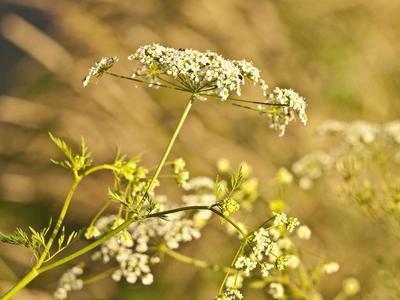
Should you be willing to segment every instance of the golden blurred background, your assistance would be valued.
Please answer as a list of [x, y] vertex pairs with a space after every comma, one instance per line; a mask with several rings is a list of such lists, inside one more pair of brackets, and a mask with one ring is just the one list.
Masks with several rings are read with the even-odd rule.
[[[68, 172], [53, 166], [48, 159], [59, 155], [46, 134], [50, 131], [77, 145], [84, 135], [97, 163], [112, 161], [118, 147], [128, 155], [143, 153], [144, 164], [151, 165], [157, 162], [183, 108], [186, 96], [174, 91], [150, 89], [105, 76], [99, 83], [83, 89], [81, 82], [88, 69], [99, 57], [117, 55], [123, 59], [114, 67], [119, 73], [130, 74], [131, 64], [125, 58], [139, 46], [154, 42], [177, 48], [210, 49], [228, 58], [252, 60], [261, 70], [270, 86], [292, 87], [308, 100], [309, 126], [304, 128], [298, 122], [291, 125], [285, 137], [280, 138], [268, 128], [267, 120], [250, 112], [212, 102], [199, 102], [187, 122], [173, 151], [172, 157], [184, 156], [193, 175], [215, 175], [215, 160], [223, 156], [237, 164], [244, 160], [254, 166], [254, 172], [260, 179], [261, 190], [268, 194], [270, 181], [279, 166], [290, 167], [292, 162], [320, 144], [313, 131], [323, 120], [336, 119], [346, 121], [358, 119], [382, 123], [400, 117], [400, 1], [394, 0], [296, 0], [247, 0], [151, 0], [143, 1], [109, 0], [54, 1], [48, 0], [0, 0], [0, 228], [2, 232], [11, 232], [16, 226], [41, 228], [47, 224], [49, 216], [57, 214], [71, 180]], [[358, 299], [386, 299], [385, 294], [375, 276], [377, 268], [373, 258], [394, 251], [396, 243], [354, 209], [343, 205], [323, 188], [289, 194], [290, 211], [313, 229], [313, 240], [305, 245], [309, 251], [339, 261], [341, 271], [323, 282], [325, 299], [333, 299], [345, 276], [355, 276], [361, 281], [362, 291]], [[73, 294], [74, 299], [213, 299], [222, 276], [170, 261], [156, 270], [156, 282], [152, 287], [132, 286], [104, 280]], [[67, 223], [70, 228], [81, 228], [105, 202], [109, 175], [100, 175], [85, 182], [74, 200]], [[183, 252], [215, 262], [228, 263], [234, 252], [234, 244], [219, 231], [217, 221], [200, 240], [182, 248]], [[24, 249], [0, 245], [0, 291], [9, 286], [29, 268], [32, 259]], [[54, 270], [31, 284], [29, 294], [21, 294], [18, 299], [49, 299], [61, 270]], [[248, 299], [266, 299], [260, 294], [250, 291]], [[261, 209], [257, 219], [265, 218], [265, 211]], [[248, 97], [254, 99], [258, 96], [249, 91]], [[367, 298], [372, 293], [383, 298]]]

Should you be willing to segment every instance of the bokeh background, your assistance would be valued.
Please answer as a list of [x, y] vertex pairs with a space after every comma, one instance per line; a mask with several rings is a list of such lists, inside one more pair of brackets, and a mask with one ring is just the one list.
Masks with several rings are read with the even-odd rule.
[[[113, 78], [104, 78], [98, 83], [83, 90], [81, 82], [89, 67], [101, 56], [116, 55], [123, 58], [114, 69], [128, 75], [132, 66], [125, 58], [141, 45], [156, 42], [178, 48], [210, 49], [231, 58], [252, 60], [262, 71], [269, 85], [292, 87], [308, 99], [309, 126], [303, 127], [298, 123], [292, 124], [284, 138], [280, 138], [268, 128], [267, 120], [250, 112], [213, 102], [203, 102], [196, 105], [171, 155], [185, 157], [193, 175], [215, 175], [215, 160], [223, 156], [236, 164], [244, 160], [254, 166], [254, 172], [260, 179], [260, 189], [268, 195], [271, 178], [280, 166], [289, 167], [295, 160], [320, 144], [313, 129], [325, 120], [334, 119], [346, 121], [361, 119], [376, 122], [398, 119], [400, 111], [400, 2], [396, 0], [295, 0], [218, 0], [152, 0], [140, 1], [116, 0], [78, 1], [56, 0], [0, 0], [0, 231], [11, 232], [16, 226], [41, 228], [47, 224], [49, 216], [57, 214], [71, 180], [68, 173], [52, 165], [48, 159], [59, 155], [46, 134], [50, 131], [77, 145], [81, 136], [85, 136], [96, 162], [107, 162], [114, 158], [117, 146], [128, 155], [143, 153], [144, 164], [153, 165], [159, 158], [184, 104], [185, 96], [174, 91], [152, 90]], [[313, 229], [313, 239], [304, 246], [310, 252], [339, 261], [341, 270], [323, 282], [325, 299], [331, 299], [340, 290], [342, 279], [353, 275], [361, 281], [362, 293], [354, 299], [386, 299], [385, 291], [377, 278], [379, 270], [374, 258], [394, 252], [398, 244], [356, 210], [340, 203], [328, 189], [318, 188], [306, 193], [298, 191], [287, 196], [292, 213]], [[156, 283], [150, 287], [119, 285], [107, 280], [92, 284], [83, 291], [72, 295], [74, 299], [212, 299], [222, 275], [196, 269], [168, 259], [165, 265], [156, 269]], [[79, 228], [89, 220], [106, 199], [107, 184], [112, 180], [108, 175], [100, 175], [85, 182], [75, 198], [67, 222], [69, 228]], [[204, 232], [204, 239], [183, 247], [182, 252], [214, 262], [229, 263], [237, 245], [222, 233], [217, 222]], [[0, 245], [0, 290], [4, 290], [28, 269], [32, 261], [25, 249]], [[50, 299], [61, 270], [54, 270], [35, 281], [19, 299]], [[261, 208], [249, 216], [249, 220], [265, 218], [266, 209]], [[265, 299], [260, 293], [249, 294], [249, 299]], [[254, 99], [259, 95], [250, 91], [248, 97]], [[310, 256], [310, 264], [317, 258]]]

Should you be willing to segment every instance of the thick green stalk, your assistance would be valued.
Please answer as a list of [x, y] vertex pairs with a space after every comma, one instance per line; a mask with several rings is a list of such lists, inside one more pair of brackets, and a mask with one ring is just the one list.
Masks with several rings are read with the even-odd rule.
[[153, 184], [158, 178], [159, 175], [167, 160], [169, 154], [175, 142], [186, 119], [195, 100], [195, 98], [193, 94], [189, 99], [173, 134], [167, 146], [155, 172], [149, 183], [146, 188], [145, 195], [141, 201], [138, 205], [138, 210], [140, 211], [144, 201], [146, 201], [148, 197], [148, 193], [151, 188]]

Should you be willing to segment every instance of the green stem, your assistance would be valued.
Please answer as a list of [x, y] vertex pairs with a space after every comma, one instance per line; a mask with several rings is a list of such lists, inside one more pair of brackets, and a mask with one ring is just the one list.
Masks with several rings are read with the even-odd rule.
[[[119, 78], [124, 79], [141, 83], [150, 84], [150, 83], [139, 79], [113, 73], [109, 71], [106, 71], [105, 74], [107, 74], [111, 76]], [[168, 86], [160, 83], [151, 83], [152, 85], [161, 87], [166, 88], [182, 91], [186, 92], [190, 92], [189, 90], [172, 86]]]
[[108, 170], [115, 171], [119, 170], [114, 166], [109, 164], [105, 164], [101, 165], [95, 166], [87, 170], [86, 171], [83, 175], [82, 177], [86, 177], [90, 175], [95, 172], [102, 170]]
[[147, 186], [144, 196], [138, 204], [138, 210], [139, 212], [142, 206], [143, 206], [143, 202], [146, 201], [149, 196], [148, 193], [154, 182], [157, 180], [160, 173], [167, 160], [169, 154], [179, 134], [186, 119], [195, 100], [194, 96], [192, 95], [189, 99], [182, 114], [180, 119], [172, 136], [167, 146], [161, 159], [155, 172], [148, 185]]
[[[247, 243], [247, 238], [245, 238], [242, 242], [231, 263], [231, 268], [233, 268], [237, 259], [242, 253]], [[221, 295], [223, 294], [223, 290], [224, 288], [229, 275], [230, 275], [230, 272], [227, 272], [220, 286], [219, 291], [219, 295]], [[236, 283], [236, 279], [235, 277], [235, 281]], [[238, 271], [237, 269], [236, 271]]]
[[51, 236], [37, 262], [27, 274], [12, 288], [5, 294], [1, 298], [1, 300], [5, 300], [9, 299], [16, 293], [27, 285], [41, 273], [39, 270], [49, 255], [50, 250], [59, 231], [61, 227], [71, 201], [77, 187], [83, 178], [95, 172], [102, 170], [115, 170], [114, 166], [105, 164], [105, 165], [96, 166], [89, 169], [81, 176], [75, 174], [74, 180], [72, 184], [68, 194], [64, 202], [62, 209], [60, 213], [56, 224], [52, 232]]
[[82, 179], [83, 178], [79, 176], [75, 176], [74, 180], [67, 196], [57, 221], [50, 238], [46, 245], [44, 250], [36, 265], [36, 267], [40, 267], [46, 259], [49, 254], [52, 245], [55, 239], [56, 238], [61, 227], [70, 204], [74, 193], [78, 185]]
[[[148, 196], [148, 192], [150, 188], [154, 182], [158, 177], [164, 165], [180, 131], [187, 117], [194, 102], [194, 96], [192, 95], [188, 101], [183, 113], [170, 140], [158, 166], [155, 173], [148, 184], [147, 189], [144, 196], [141, 201], [138, 205], [139, 211]], [[83, 248], [74, 253], [69, 256], [43, 268], [40, 269], [40, 272], [43, 272], [53, 265], [56, 266], [82, 255], [101, 244], [109, 238], [126, 228], [130, 224], [136, 220], [136, 216], [110, 232], [102, 238]], [[96, 171], [104, 169], [109, 169], [114, 170], [115, 168], [111, 165], [102, 165], [97, 167], [94, 167], [85, 172], [84, 176], [86, 176]], [[41, 264], [36, 268], [39, 269]]]
[[103, 206], [97, 213], [91, 222], [89, 226], [89, 227], [93, 226], [104, 212], [110, 205], [113, 202], [110, 200], [106, 202]]
[[29, 283], [36, 277], [39, 275], [38, 269], [40, 268], [48, 256], [52, 245], [57, 236], [62, 225], [64, 219], [67, 212], [73, 196], [76, 189], [83, 177], [75, 176], [75, 177], [68, 194], [64, 202], [64, 204], [58, 218], [57, 222], [47, 243], [44, 249], [37, 262], [31, 270], [31, 271], [26, 274], [16, 285], [5, 294], [1, 299], [4, 300], [10, 299], [14, 294], [24, 287]]
[[[40, 274], [62, 265], [89, 252], [120, 232], [129, 226], [133, 222], [138, 220], [135, 216], [122, 224], [108, 233], [98, 240], [95, 241], [83, 248], [53, 263], [40, 268], [34, 268], [11, 290], [0, 299], [5, 300], [9, 299], [17, 292], [24, 287], [36, 277]], [[208, 206], [186, 206], [188, 207], [183, 207], [161, 212], [151, 214], [145, 217], [144, 219], [164, 216], [170, 214], [176, 213], [181, 211], [196, 210], [209, 210], [216, 214], [234, 226], [245, 239], [246, 234], [232, 220], [224, 216], [219, 212], [212, 207]], [[242, 243], [240, 250], [241, 251], [245, 244]], [[234, 260], [235, 261], [238, 255], [237, 255]], [[232, 265], [235, 263], [233, 261]]]
[[[51, 264], [45, 266], [39, 269], [38, 272], [42, 273], [50, 270], [66, 263], [87, 253], [97, 247], [129, 226], [132, 222], [138, 221], [138, 217], [132, 217], [119, 226], [112, 230], [102, 237], [81, 249]], [[160, 212], [147, 215], [143, 219], [159, 217], [183, 211], [194, 210], [209, 210], [217, 214], [223, 218], [237, 229], [242, 236], [246, 236], [244, 232], [233, 221], [228, 218], [224, 216], [214, 209], [213, 209], [208, 206], [187, 206]]]
[[[264, 102], [260, 101], [246, 100], [232, 97], [228, 97], [227, 100], [228, 100], [253, 104], [257, 104], [269, 106], [282, 107], [289, 106], [286, 104], [278, 103]], [[152, 85], [170, 89], [178, 90], [184, 92], [193, 94], [195, 92], [192, 87], [183, 88], [175, 86], [170, 86], [159, 83], [151, 83]], [[150, 83], [139, 79], [113, 73], [109, 71], [107, 71], [104, 73], [114, 77], [115, 77], [128, 80], [146, 84], [150, 84]], [[217, 95], [209, 94], [203, 92], [211, 91], [213, 91], [208, 89], [204, 90], [200, 89], [198, 93], [196, 93], [197, 95], [207, 97], [216, 98], [220, 99], [221, 98]], [[222, 101], [222, 103], [226, 103], [226, 101]]]
[[161, 243], [160, 247], [160, 251], [177, 260], [184, 263], [192, 265], [199, 268], [207, 269], [211, 269], [212, 271], [219, 272], [226, 272], [224, 273], [235, 271], [235, 270], [229, 267], [222, 266], [213, 264], [210, 264], [204, 261], [187, 256], [168, 248], [168, 247]]
[[85, 278], [83, 278], [83, 284], [85, 285], [101, 280], [110, 276], [115, 271], [119, 269], [119, 267], [114, 267], [109, 269], [108, 269], [98, 274], [93, 275]]

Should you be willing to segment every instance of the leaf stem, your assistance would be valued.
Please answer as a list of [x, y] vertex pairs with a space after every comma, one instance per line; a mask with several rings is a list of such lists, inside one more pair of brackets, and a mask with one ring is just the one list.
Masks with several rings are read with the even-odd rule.
[[192, 265], [199, 268], [207, 269], [211, 269], [212, 271], [219, 272], [226, 272], [224, 273], [235, 271], [237, 271], [229, 267], [219, 265], [211, 264], [208, 263], [202, 260], [196, 259], [182, 254], [169, 248], [163, 244], [161, 244], [160, 247], [160, 251], [177, 260], [184, 263]]

